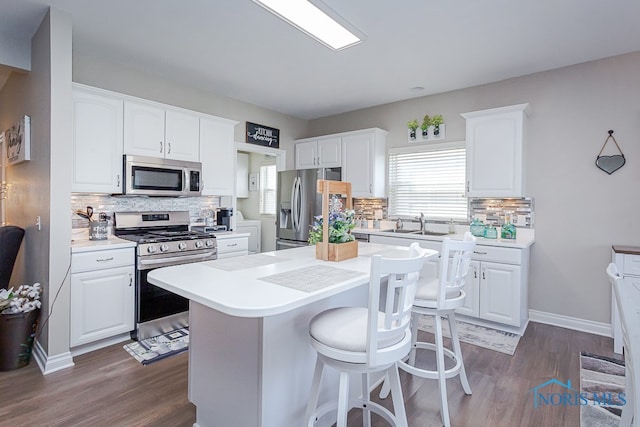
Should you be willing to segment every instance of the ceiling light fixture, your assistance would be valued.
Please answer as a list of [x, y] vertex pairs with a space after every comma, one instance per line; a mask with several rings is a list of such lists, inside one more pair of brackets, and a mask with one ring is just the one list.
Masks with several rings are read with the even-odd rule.
[[[252, 0], [269, 11], [325, 45], [335, 50], [340, 50], [354, 45], [361, 42], [362, 38], [356, 35], [341, 24], [334, 18], [318, 7], [307, 0]], [[323, 9], [330, 10], [330, 9], [323, 4]], [[337, 17], [337, 14], [331, 13], [332, 15]]]

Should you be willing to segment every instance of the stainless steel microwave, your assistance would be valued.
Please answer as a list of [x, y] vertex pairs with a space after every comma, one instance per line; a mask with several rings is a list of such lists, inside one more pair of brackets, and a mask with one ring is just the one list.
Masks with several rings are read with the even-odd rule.
[[124, 195], [172, 196], [201, 196], [201, 182], [202, 176], [201, 163], [139, 156], [124, 155]]

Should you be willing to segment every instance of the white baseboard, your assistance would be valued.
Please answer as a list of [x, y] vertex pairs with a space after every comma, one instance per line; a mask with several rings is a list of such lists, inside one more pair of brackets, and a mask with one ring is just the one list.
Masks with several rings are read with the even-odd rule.
[[45, 375], [64, 369], [74, 366], [73, 358], [70, 352], [65, 353], [58, 355], [49, 357], [39, 342], [40, 341], [35, 341], [34, 347], [33, 356], [43, 375]]
[[556, 326], [578, 331], [585, 332], [607, 337], [612, 337], [612, 332], [611, 325], [607, 323], [598, 322], [582, 319], [551, 313], [543, 312], [529, 309], [529, 320], [535, 322]]

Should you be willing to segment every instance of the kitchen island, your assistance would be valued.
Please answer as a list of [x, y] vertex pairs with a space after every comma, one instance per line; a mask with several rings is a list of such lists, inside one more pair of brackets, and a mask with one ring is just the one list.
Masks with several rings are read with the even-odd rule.
[[[196, 405], [196, 427], [222, 427], [253, 426], [267, 427], [302, 426], [314, 369], [315, 353], [309, 343], [308, 326], [310, 319], [319, 312], [337, 306], [366, 306], [370, 263], [370, 257], [375, 254], [387, 256], [406, 256], [408, 248], [384, 245], [361, 243], [357, 258], [336, 263], [316, 259], [314, 246], [156, 269], [149, 273], [148, 279], [151, 283], [190, 299], [189, 400]], [[329, 370], [324, 374], [321, 401], [337, 395], [337, 374]], [[437, 251], [428, 250], [427, 257], [437, 256]], [[353, 384], [352, 390], [357, 393], [358, 385]]]

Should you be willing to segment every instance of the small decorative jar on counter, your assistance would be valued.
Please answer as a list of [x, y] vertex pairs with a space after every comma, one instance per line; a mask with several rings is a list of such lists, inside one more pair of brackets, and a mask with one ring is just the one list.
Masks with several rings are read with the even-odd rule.
[[474, 218], [470, 224], [470, 231], [473, 236], [478, 237], [484, 237], [485, 225], [482, 221], [477, 218]]
[[494, 225], [488, 223], [484, 230], [484, 238], [491, 239], [497, 239], [498, 234], [497, 229]]
[[516, 239], [516, 228], [512, 221], [512, 212], [505, 212], [505, 221], [501, 229], [501, 238], [504, 239], [512, 240]]

